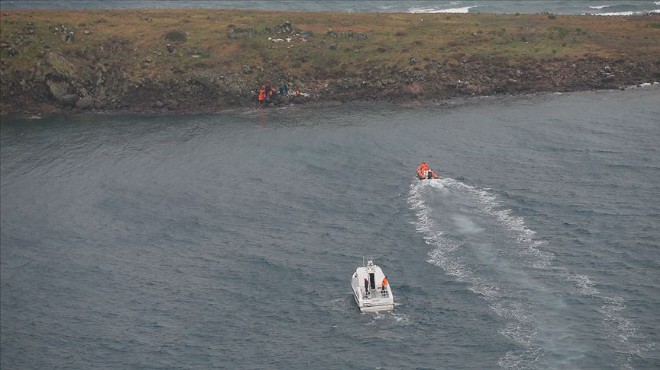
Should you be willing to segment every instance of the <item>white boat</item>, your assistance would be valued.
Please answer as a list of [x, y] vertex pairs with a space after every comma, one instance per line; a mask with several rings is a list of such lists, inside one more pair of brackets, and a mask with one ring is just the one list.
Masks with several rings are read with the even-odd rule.
[[368, 260], [366, 265], [357, 268], [351, 279], [351, 286], [353, 290], [354, 298], [361, 312], [367, 312], [388, 311], [394, 309], [394, 303], [392, 291], [386, 279], [383, 287], [383, 281], [386, 277], [379, 266], [374, 264], [372, 260]]

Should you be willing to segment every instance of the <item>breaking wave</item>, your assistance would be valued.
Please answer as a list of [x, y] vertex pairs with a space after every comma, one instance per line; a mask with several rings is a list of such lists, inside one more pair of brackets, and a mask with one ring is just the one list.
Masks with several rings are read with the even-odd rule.
[[442, 9], [440, 8], [410, 8], [408, 13], [460, 13], [462, 14], [469, 13], [469, 10], [478, 6], [465, 6], [467, 7], [453, 8]]

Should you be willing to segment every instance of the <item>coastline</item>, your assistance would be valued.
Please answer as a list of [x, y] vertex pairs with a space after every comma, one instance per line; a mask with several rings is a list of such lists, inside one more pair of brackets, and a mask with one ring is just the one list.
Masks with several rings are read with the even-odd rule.
[[24, 111], [1, 114], [2, 117], [32, 120], [41, 120], [49, 117], [66, 116], [114, 116], [131, 115], [161, 117], [166, 117], [206, 115], [211, 115], [227, 113], [249, 114], [254, 112], [274, 110], [276, 112], [285, 109], [307, 109], [337, 107], [365, 108], [377, 104], [386, 109], [399, 108], [403, 109], [424, 108], [454, 108], [496, 99], [506, 99], [530, 99], [547, 95], [579, 93], [602, 93], [618, 91], [626, 91], [642, 89], [660, 89], [660, 82], [650, 82], [613, 89], [603, 89], [581, 90], [562, 92], [536, 92], [515, 94], [481, 95], [459, 96], [443, 99], [421, 99], [401, 101], [385, 101], [363, 100], [342, 101], [336, 100], [311, 101], [300, 104], [291, 103], [286, 105], [281, 105], [259, 108], [252, 106], [236, 106], [221, 108], [214, 108], [187, 110], [180, 109], [175, 111], [163, 109], [119, 110], [111, 110], [49, 109], [41, 111]]
[[462, 97], [510, 95], [627, 88], [660, 80], [660, 44], [660, 16], [610, 17], [584, 16], [464, 14], [358, 14], [172, 9], [168, 10], [25, 11], [2, 11], [1, 32], [1, 69], [0, 114], [103, 113], [193, 114], [256, 106], [259, 87], [270, 83], [276, 88], [286, 85], [291, 94], [274, 95], [272, 105], [323, 104], [362, 101], [414, 104]]

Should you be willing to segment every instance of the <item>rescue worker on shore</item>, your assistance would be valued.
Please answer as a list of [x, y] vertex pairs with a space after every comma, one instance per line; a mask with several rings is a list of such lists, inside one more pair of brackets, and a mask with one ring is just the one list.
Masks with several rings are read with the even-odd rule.
[[266, 87], [265, 85], [260, 88], [258, 97], [259, 107], [262, 107], [264, 102], [266, 98]]

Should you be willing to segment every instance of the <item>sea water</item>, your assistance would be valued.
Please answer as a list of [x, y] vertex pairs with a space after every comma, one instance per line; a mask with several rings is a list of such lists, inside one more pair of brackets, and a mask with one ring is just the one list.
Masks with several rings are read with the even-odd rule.
[[296, 11], [323, 12], [381, 12], [418, 13], [483, 13], [534, 14], [538, 13], [569, 14], [619, 15], [624, 16], [652, 14], [660, 13], [660, 2], [651, 0], [641, 1], [622, 0], [612, 1], [575, 0], [569, 1], [485, 0], [464, 0], [450, 1], [446, 0], [434, 1], [429, 0], [421, 1], [416, 0], [398, 1], [327, 1], [305, 0], [277, 1], [245, 1], [211, 0], [186, 1], [172, 0], [168, 1], [156, 0], [82, 0], [75, 1], [58, 0], [0, 0], [3, 10], [12, 9], [135, 9], [194, 8]]
[[[660, 217], [660, 88], [653, 86], [640, 89], [459, 100], [414, 107], [351, 104], [324, 108], [301, 106], [188, 116], [102, 115], [44, 116], [40, 119], [3, 117], [0, 127], [0, 246], [0, 367], [8, 369], [172, 368], [283, 369], [444, 368], [583, 369], [659, 367]], [[394, 292], [396, 308], [392, 313], [361, 314], [353, 301], [349, 279], [364, 257], [373, 257], [387, 275]], [[425, 160], [442, 178], [430, 181], [417, 181], [414, 168]]]

